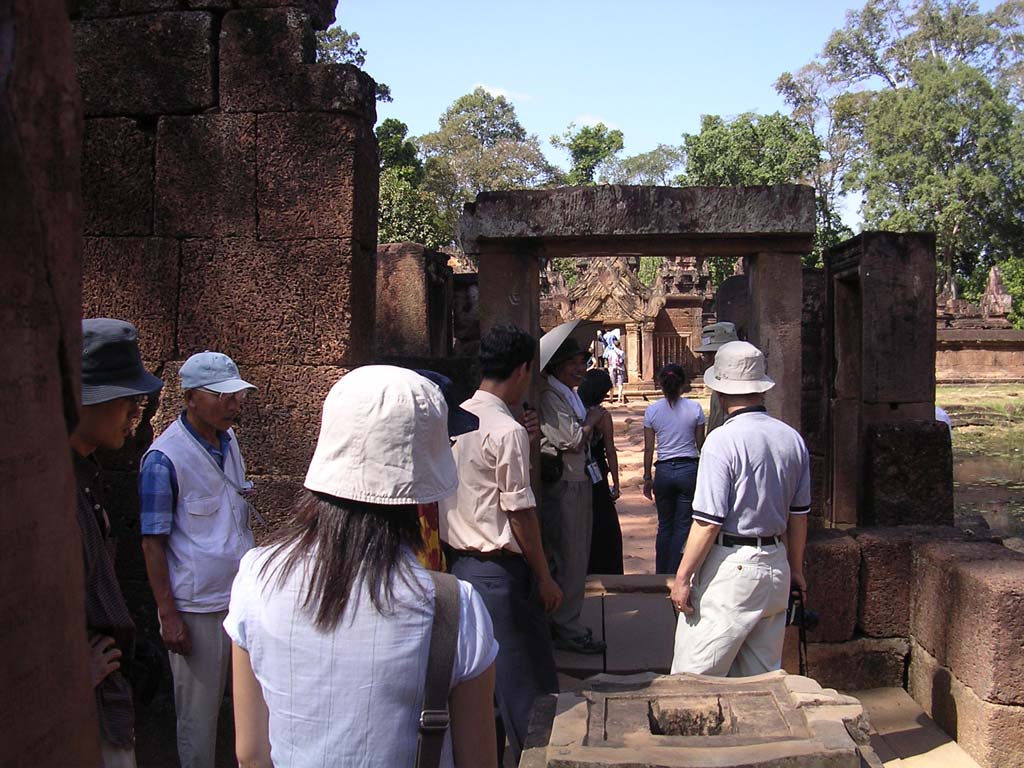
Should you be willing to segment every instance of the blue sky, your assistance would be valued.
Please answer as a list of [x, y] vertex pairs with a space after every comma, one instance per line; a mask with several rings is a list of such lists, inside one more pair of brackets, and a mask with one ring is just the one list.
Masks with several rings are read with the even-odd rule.
[[358, 33], [368, 54], [366, 71], [391, 87], [395, 102], [378, 106], [379, 118], [395, 117], [407, 123], [413, 136], [435, 130], [440, 113], [458, 97], [480, 84], [511, 99], [526, 130], [540, 136], [551, 159], [564, 165], [564, 157], [545, 144], [552, 133], [562, 133], [571, 121], [581, 124], [602, 121], [625, 132], [625, 155], [646, 151], [661, 143], [681, 143], [681, 133], [698, 131], [700, 114], [736, 115], [745, 111], [786, 111], [772, 84], [780, 74], [809, 62], [834, 28], [843, 25], [846, 11], [861, 3], [838, 0], [766, 0], [756, 1], [636, 0], [629, 2], [563, 0], [503, 2], [342, 0], [338, 9], [338, 24]]

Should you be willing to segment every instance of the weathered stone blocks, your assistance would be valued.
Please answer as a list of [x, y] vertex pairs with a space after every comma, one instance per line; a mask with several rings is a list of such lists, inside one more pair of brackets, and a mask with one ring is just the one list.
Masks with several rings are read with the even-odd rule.
[[899, 421], [874, 423], [867, 430], [864, 479], [866, 484], [863, 507], [863, 524], [885, 526], [917, 524], [953, 525], [953, 469], [949, 431], [944, 423], [931, 421]]
[[[883, 687], [903, 687], [909, 651], [908, 641], [903, 638], [860, 638], [840, 643], [808, 643], [807, 654], [807, 674], [823, 686], [848, 692]], [[786, 644], [784, 648], [783, 667], [791, 674], [799, 674], [799, 664], [797, 645], [798, 639], [796, 628], [787, 628]]]
[[1004, 705], [987, 702], [917, 643], [912, 643], [908, 683], [908, 690], [918, 704], [984, 768], [1021, 768], [1024, 764], [1024, 707]]
[[218, 240], [186, 240], [182, 246], [181, 300], [178, 317], [178, 341], [182, 356], [213, 347], [233, 357], [241, 365], [284, 362], [314, 365], [343, 365], [352, 360], [364, 361], [371, 341], [360, 329], [373, 326], [361, 323], [353, 326], [352, 294], [358, 278], [354, 275], [355, 261], [346, 240], [286, 241], [261, 241], [244, 238]]
[[254, 236], [256, 231], [256, 118], [252, 115], [227, 115], [222, 114], [185, 117], [167, 117], [160, 120], [157, 136], [156, 184], [156, 232], [161, 235], [179, 237], [209, 237]]
[[914, 554], [915, 591], [911, 605], [911, 632], [917, 642], [942, 665], [947, 667], [982, 700], [1024, 706], [1024, 556], [994, 543], [942, 542], [920, 546]]
[[135, 15], [163, 11], [180, 11], [183, 7], [189, 10], [226, 10], [232, 6], [232, 0], [68, 0], [69, 11], [73, 18], [100, 18]]
[[950, 527], [902, 526], [901, 527], [856, 529], [851, 532], [861, 547], [861, 562], [858, 607], [858, 630], [870, 637], [908, 637], [910, 633], [910, 605], [914, 582], [912, 563], [914, 547], [938, 540], [961, 540], [965, 537], [958, 529]]
[[315, 29], [320, 30], [327, 29], [335, 20], [335, 12], [338, 0], [236, 0], [235, 5], [242, 9], [272, 7], [298, 7], [310, 17]]
[[214, 70], [214, 49], [212, 41], [212, 14], [205, 12], [166, 12], [120, 18], [75, 22], [74, 27], [75, 52], [85, 116], [178, 114], [195, 112], [215, 105]]
[[84, 207], [84, 230], [86, 234], [101, 235], [150, 235], [153, 230], [153, 212], [152, 208], [154, 175], [153, 155], [154, 139], [153, 132], [140, 126], [138, 121], [125, 118], [95, 118], [85, 122], [82, 173], [82, 188]]
[[309, 16], [297, 8], [261, 8], [257, 10], [231, 12], [224, 17], [220, 39], [220, 107], [227, 112], [272, 112], [293, 111], [342, 112], [369, 117], [374, 122], [376, 86], [372, 78], [352, 65], [332, 64], [315, 64], [315, 38]]
[[380, 246], [377, 252], [376, 291], [376, 356], [398, 356], [447, 357], [451, 346], [452, 272], [447, 265], [448, 256], [414, 243], [391, 243]]
[[178, 313], [179, 244], [174, 239], [125, 237], [121, 238], [87, 237], [84, 241], [82, 273], [82, 307], [88, 317], [113, 317], [130, 321], [139, 329], [140, 352], [145, 360], [158, 361], [169, 359], [175, 355], [176, 317]]
[[804, 571], [808, 587], [808, 609], [816, 611], [821, 615], [818, 628], [807, 636], [814, 642], [840, 642], [852, 639], [857, 615], [857, 590], [860, 562], [860, 548], [855, 540], [844, 532], [835, 530], [818, 530], [809, 533], [805, 557]]
[[356, 213], [355, 209], [356, 145], [362, 142], [375, 143], [371, 127], [364, 121], [337, 114], [309, 113], [264, 114], [258, 117], [257, 163], [259, 167], [258, 192], [259, 236], [263, 238], [345, 238], [354, 235]]

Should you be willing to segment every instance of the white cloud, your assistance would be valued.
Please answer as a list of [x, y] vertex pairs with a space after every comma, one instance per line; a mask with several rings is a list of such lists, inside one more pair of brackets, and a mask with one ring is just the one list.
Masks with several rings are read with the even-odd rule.
[[576, 117], [573, 121], [577, 126], [594, 126], [602, 122], [608, 129], [619, 129], [618, 125], [601, 117], [589, 114], [583, 114]]
[[529, 101], [532, 97], [528, 94], [480, 83], [476, 83], [472, 88], [483, 88], [486, 92], [495, 97], [501, 96], [511, 101]]

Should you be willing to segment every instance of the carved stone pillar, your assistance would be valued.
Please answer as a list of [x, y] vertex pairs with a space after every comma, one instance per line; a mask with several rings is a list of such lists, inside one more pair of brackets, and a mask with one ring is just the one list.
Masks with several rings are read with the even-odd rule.
[[627, 376], [630, 383], [638, 383], [641, 379], [641, 370], [640, 366], [641, 346], [640, 340], [641, 336], [640, 328], [640, 324], [636, 323], [630, 323], [626, 325], [626, 336], [624, 342], [624, 348], [626, 355]]
[[645, 382], [653, 382], [655, 377], [654, 364], [654, 322], [646, 322], [641, 325], [642, 338], [641, 343], [642, 366], [641, 369], [642, 377]]

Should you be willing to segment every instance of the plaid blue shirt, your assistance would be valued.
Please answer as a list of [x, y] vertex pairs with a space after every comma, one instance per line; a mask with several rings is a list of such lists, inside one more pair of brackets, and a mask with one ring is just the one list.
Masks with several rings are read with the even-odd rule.
[[[140, 522], [142, 535], [169, 535], [172, 530], [178, 492], [178, 486], [176, 474], [173, 464], [165, 454], [158, 450], [153, 450], [145, 457], [140, 472], [138, 483], [140, 506]], [[180, 419], [182, 424], [203, 446], [223, 470], [225, 456], [228, 451], [231, 438], [226, 432], [218, 432], [220, 447], [215, 447], [200, 436], [189, 423], [182, 412]]]

